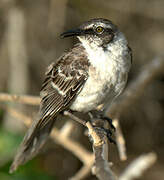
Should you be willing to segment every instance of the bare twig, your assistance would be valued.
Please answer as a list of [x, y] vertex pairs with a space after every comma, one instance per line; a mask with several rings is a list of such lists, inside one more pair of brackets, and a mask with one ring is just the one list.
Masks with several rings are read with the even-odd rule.
[[[82, 147], [80, 143], [75, 142], [68, 137], [64, 135], [62, 130], [61, 132], [56, 128], [54, 128], [51, 134], [51, 138], [56, 142], [61, 145], [65, 148], [70, 151], [84, 163], [88, 164], [87, 163], [87, 161], [89, 161], [93, 158], [93, 154], [89, 152]], [[32, 119], [29, 117], [18, 111], [13, 108], [5, 106], [0, 106], [3, 108], [14, 117], [15, 117], [22, 122], [27, 126], [29, 126], [31, 123]]]
[[[51, 134], [51, 138], [56, 142], [63, 146], [65, 148], [70, 151], [84, 163], [84, 165], [80, 170], [75, 176], [70, 179], [73, 180], [78, 180], [84, 178], [89, 173], [92, 166], [93, 166], [94, 160], [94, 155], [83, 148], [79, 143], [75, 142], [68, 137], [63, 134], [63, 130], [62, 128], [61, 133], [58, 129], [54, 128]], [[113, 179], [111, 180], [116, 179], [116, 178], [110, 168], [109, 162], [105, 159], [104, 160], [105, 155], [104, 150], [107, 145], [104, 140], [102, 144], [102, 139], [96, 136], [98, 136], [96, 132], [92, 132], [94, 131], [92, 125], [87, 123], [87, 127], [88, 127], [95, 144], [93, 144], [93, 148], [95, 156], [95, 166], [93, 167], [93, 171], [99, 179], [108, 180]], [[119, 179], [122, 180], [130, 180], [136, 177], [137, 177], [141, 176], [144, 171], [148, 168], [155, 162], [157, 158], [155, 153], [148, 153], [150, 154], [143, 155], [138, 158], [131, 163], [120, 176]], [[28, 127], [31, 123], [32, 119], [24, 114], [19, 112], [13, 108], [9, 107], [5, 105], [1, 105], [0, 107], [4, 109], [14, 117], [19, 119], [20, 120]]]
[[92, 162], [91, 160], [90, 163], [86, 164], [83, 166], [82, 167], [73, 177], [69, 178], [69, 180], [79, 180], [83, 179], [91, 172], [91, 168], [92, 168], [94, 161], [94, 157]]
[[131, 163], [128, 166], [121, 175], [120, 174], [119, 180], [130, 180], [140, 177], [143, 173], [144, 172], [149, 168], [155, 163], [157, 159], [157, 155], [154, 153], [147, 153], [149, 154], [142, 155], [140, 156]]
[[38, 96], [22, 95], [9, 94], [5, 93], [0, 93], [0, 101], [5, 102], [14, 102], [23, 104], [34, 105], [39, 105], [40, 103], [40, 98]]
[[104, 180], [116, 180], [116, 176], [113, 173], [110, 167], [110, 166], [109, 162], [105, 159], [104, 159], [103, 155], [105, 146], [107, 145], [105, 144], [104, 144], [100, 146], [93, 146], [93, 148], [95, 156], [95, 163], [93, 169], [93, 173], [99, 178], [97, 179]]
[[[84, 153], [84, 157], [82, 157], [81, 161], [82, 161], [84, 165], [82, 167], [73, 177], [69, 178], [71, 180], [79, 180], [85, 178], [90, 172], [94, 162], [94, 154], [89, 153], [91, 154], [90, 155], [88, 154], [89, 155], [85, 157], [85, 153]], [[64, 111], [64, 115], [65, 115], [76, 121], [85, 126], [86, 126], [85, 121], [82, 120], [76, 116], [71, 113], [67, 111]], [[61, 135], [66, 137], [67, 138], [69, 134], [68, 131], [70, 131], [71, 127], [70, 129], [70, 122], [67, 122], [64, 126], [60, 131], [60, 133]], [[79, 156], [77, 157], [79, 157], [83, 156], [83, 154], [79, 154]], [[64, 130], [64, 134], [63, 132]], [[66, 135], [67, 133], [67, 137]], [[62, 140], [61, 138], [60, 140]], [[69, 145], [68, 146], [69, 148]]]
[[98, 135], [92, 126], [90, 122], [87, 122], [86, 125], [89, 131], [88, 134], [92, 137], [94, 146], [101, 146], [103, 143], [104, 145], [104, 143], [100, 137]]
[[62, 135], [59, 130], [56, 129], [58, 128], [54, 128], [51, 134], [51, 136], [53, 140], [61, 145], [66, 149], [70, 151], [77, 157], [85, 164], [87, 164], [87, 162], [92, 160], [93, 156], [93, 154], [89, 152], [84, 148], [83, 149], [82, 145], [76, 142], [75, 142], [69, 138], [65, 136]]
[[116, 141], [118, 149], [120, 160], [124, 161], [127, 160], [126, 148], [125, 141], [124, 137], [123, 136], [122, 131], [120, 126], [119, 121], [118, 119], [114, 119], [113, 122], [114, 125], [116, 129], [115, 135], [116, 139]]
[[82, 167], [72, 178], [69, 179], [74, 180], [78, 180], [82, 179], [87, 176], [90, 172], [94, 162], [94, 154], [90, 152], [89, 152], [80, 144], [72, 140], [68, 137], [64, 136], [63, 135], [60, 131], [55, 128], [54, 128], [51, 134], [52, 139], [57, 143], [58, 143], [64, 147], [66, 149], [72, 152], [76, 157], [82, 161], [84, 165]]
[[71, 121], [67, 121], [63, 126], [61, 130], [60, 129], [60, 134], [61, 132], [62, 136], [69, 137], [69, 136], [71, 133], [74, 127], [73, 123]]
[[74, 115], [68, 111], [64, 111], [64, 115], [67, 116], [76, 121], [84, 126], [86, 126], [86, 122], [83, 120]]
[[9, 106], [0, 104], [0, 108], [6, 110], [12, 117], [16, 118], [22, 122], [28, 127], [31, 123], [32, 119], [31, 118], [16, 110], [16, 109]]
[[[84, 165], [83, 166], [71, 179], [76, 180], [82, 179], [83, 178], [87, 176], [90, 172], [94, 162], [94, 154], [88, 151], [80, 144], [74, 141], [68, 137], [70, 133], [69, 132], [71, 131], [66, 128], [65, 124], [64, 126], [60, 131], [56, 128], [53, 129], [51, 133], [51, 137], [54, 141], [62, 146], [66, 149], [73, 153], [76, 157], [82, 161]], [[0, 105], [0, 108], [7, 110], [8, 113], [22, 122], [28, 127], [30, 126], [32, 119], [29, 117], [18, 111], [17, 110], [6, 105]], [[70, 127], [69, 128], [70, 130]]]
[[145, 65], [145, 66], [141, 72], [136, 79], [132, 81], [123, 94], [123, 95], [112, 104], [108, 112], [108, 113], [111, 118], [112, 115], [115, 119], [116, 118], [113, 123], [115, 124], [117, 130], [116, 131], [116, 140], [119, 153], [121, 161], [122, 160], [126, 160], [127, 158], [126, 151], [125, 142], [121, 129], [119, 125], [118, 117], [120, 117], [121, 113], [125, 112], [139, 97], [141, 97], [144, 92], [145, 88], [151, 83], [153, 79], [163, 72], [164, 64], [164, 60], [161, 56], [160, 58], [156, 58], [152, 60], [149, 64]]
[[100, 131], [98, 134], [92, 126], [90, 122], [87, 122], [86, 124], [88, 128], [89, 132], [89, 135], [92, 137], [93, 141], [93, 149], [95, 157], [95, 161], [93, 169], [92, 169], [94, 174], [99, 178], [97, 179], [104, 180], [114, 180], [116, 179], [115, 176], [110, 168], [110, 166], [107, 158], [105, 157], [109, 157], [105, 154], [107, 153], [106, 149], [107, 143], [105, 143], [105, 137], [104, 135], [104, 140], [101, 140], [103, 139], [99, 137], [103, 135], [102, 134], [99, 136]]

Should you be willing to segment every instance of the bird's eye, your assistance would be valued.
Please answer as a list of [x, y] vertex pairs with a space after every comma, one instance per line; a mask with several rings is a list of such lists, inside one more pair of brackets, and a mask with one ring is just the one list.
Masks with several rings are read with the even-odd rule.
[[96, 29], [96, 32], [100, 34], [104, 31], [104, 28], [100, 26], [99, 25]]

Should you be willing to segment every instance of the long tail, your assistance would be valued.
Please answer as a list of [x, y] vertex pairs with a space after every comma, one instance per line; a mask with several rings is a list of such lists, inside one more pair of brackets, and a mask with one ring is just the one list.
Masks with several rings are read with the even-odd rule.
[[25, 163], [29, 160], [33, 158], [39, 151], [44, 144], [48, 137], [53, 126], [55, 119], [52, 120], [52, 119], [45, 124], [43, 125], [45, 126], [40, 126], [40, 123], [41, 119], [39, 119], [35, 121], [34, 120], [31, 126], [28, 130], [19, 148], [18, 149], [17, 153], [12, 164], [10, 168], [10, 173], [14, 172], [18, 167], [20, 165]]

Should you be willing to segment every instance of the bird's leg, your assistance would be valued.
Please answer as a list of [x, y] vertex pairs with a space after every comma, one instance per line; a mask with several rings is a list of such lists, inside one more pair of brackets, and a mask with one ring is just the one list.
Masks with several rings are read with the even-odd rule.
[[116, 144], [116, 142], [112, 139], [111, 135], [112, 137], [112, 132], [111, 130], [104, 127], [104, 120], [107, 121], [111, 128], [115, 130], [115, 128], [113, 124], [112, 125], [112, 120], [109, 118], [105, 116], [104, 115], [100, 110], [100, 112], [95, 110], [93, 111], [91, 111], [89, 112], [90, 120], [92, 124], [96, 131], [99, 131], [97, 132], [102, 133], [106, 135], [110, 142]]
[[102, 116], [101, 118], [102, 120], [106, 120], [112, 129], [113, 130], [115, 131], [116, 129], [112, 122], [112, 119], [106, 116]]
[[91, 119], [95, 119], [93, 118], [98, 119], [99, 119], [107, 121], [111, 128], [115, 131], [116, 130], [112, 122], [112, 119], [104, 115], [103, 111], [101, 111], [93, 110], [89, 112], [89, 115]]
[[[116, 144], [116, 142], [111, 138], [112, 134], [112, 131], [109, 129], [104, 128], [104, 120], [105, 120], [110, 123], [109, 123], [111, 127], [113, 130], [113, 128], [115, 129], [113, 125], [111, 126], [111, 119], [109, 122], [108, 118], [104, 117], [102, 113], [96, 112], [95, 114], [95, 110], [93, 114], [93, 112], [89, 112], [90, 120], [89, 120], [94, 128], [97, 133], [98, 131], [98, 134], [101, 134], [106, 135], [110, 142]], [[65, 110], [64, 112], [63, 110], [63, 115], [67, 116], [81, 124], [85, 126], [86, 126], [86, 121], [82, 119], [81, 119], [73, 114], [74, 112], [71, 110]], [[90, 140], [92, 141], [91, 138]]]
[[[100, 134], [104, 136], [105, 135], [111, 143], [112, 143], [116, 144], [115, 140], [111, 137], [112, 135], [112, 134], [111, 130], [107, 129], [106, 128], [93, 125], [92, 125], [95, 131], [100, 135]], [[91, 137], [90, 140], [92, 141]]]

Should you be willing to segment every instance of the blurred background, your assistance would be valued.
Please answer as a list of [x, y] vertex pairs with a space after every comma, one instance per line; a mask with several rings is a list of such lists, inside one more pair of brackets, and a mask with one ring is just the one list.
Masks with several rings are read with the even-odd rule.
[[[164, 0], [158, 0], [87, 0], [0, 0], [0, 92], [20, 94], [39, 95], [40, 88], [44, 77], [44, 73], [46, 68], [51, 62], [55, 62], [58, 57], [67, 49], [71, 47], [77, 40], [72, 38], [64, 39], [60, 39], [60, 33], [71, 28], [76, 27], [86, 20], [97, 17], [102, 17], [112, 20], [121, 30], [126, 36], [133, 51], [133, 65], [130, 74], [128, 83], [132, 83], [140, 73], [143, 66], [162, 54], [164, 50]], [[157, 162], [138, 179], [144, 180], [163, 180], [164, 178], [164, 93], [164, 73], [161, 73], [145, 88], [142, 96], [136, 100], [126, 113], [122, 113], [120, 119], [121, 127], [126, 140], [128, 160], [124, 162], [120, 162], [117, 149], [114, 145], [110, 145], [110, 159], [113, 163], [113, 169], [118, 175], [127, 165], [130, 162], [141, 154], [149, 152], [156, 152], [158, 157]], [[15, 173], [11, 175], [8, 174], [8, 168], [11, 163], [18, 144], [20, 143], [26, 129], [22, 123], [8, 114], [5, 110], [0, 109], [0, 179], [5, 180], [13, 180], [39, 179], [43, 180], [60, 179], [67, 179], [75, 174], [83, 164], [71, 153], [59, 145], [49, 141], [41, 154], [22, 167]], [[92, 151], [88, 138], [84, 134], [84, 129], [76, 123], [72, 135], [75, 140], [84, 145], [87, 149]], [[11, 103], [7, 105], [13, 106], [31, 117], [35, 117], [38, 107]], [[85, 179], [90, 180], [97, 179], [90, 174]], [[56, 126], [60, 127], [63, 122], [57, 121]]]

